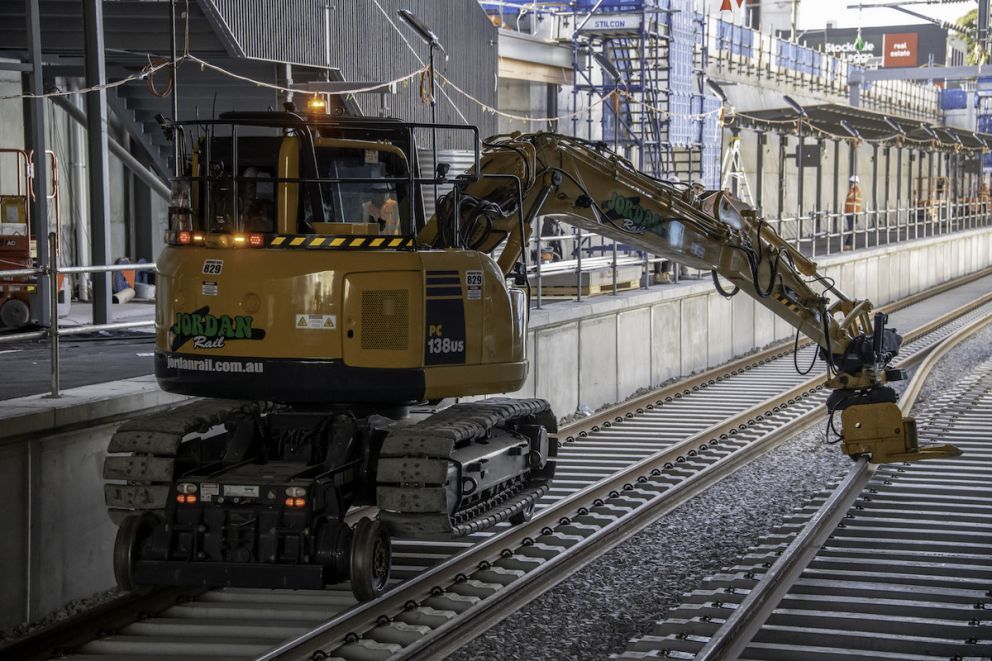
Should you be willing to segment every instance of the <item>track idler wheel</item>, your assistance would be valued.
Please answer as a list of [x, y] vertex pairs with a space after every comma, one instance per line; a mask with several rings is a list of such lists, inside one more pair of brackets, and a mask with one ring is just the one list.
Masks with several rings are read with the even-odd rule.
[[530, 502], [529, 504], [525, 505], [523, 509], [509, 517], [509, 522], [513, 525], [518, 525], [526, 523], [531, 520], [536, 509], [536, 502]]
[[350, 558], [350, 577], [353, 593], [360, 602], [368, 601], [376, 598], [385, 591], [390, 577], [391, 561], [390, 535], [378, 521], [363, 517], [355, 526]]
[[149, 532], [153, 528], [157, 521], [156, 517], [149, 513], [129, 515], [123, 520], [117, 531], [113, 555], [113, 567], [116, 580], [122, 590], [136, 594], [145, 594], [151, 590], [153, 586], [141, 586], [135, 583], [133, 571], [134, 565], [137, 560], [140, 546]]

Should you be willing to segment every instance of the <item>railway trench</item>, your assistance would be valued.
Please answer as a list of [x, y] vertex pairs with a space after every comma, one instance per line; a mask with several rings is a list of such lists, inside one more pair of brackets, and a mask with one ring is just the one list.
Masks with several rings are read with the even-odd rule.
[[[108, 658], [150, 654], [181, 658], [212, 656], [232, 658], [309, 658], [315, 651], [341, 658], [434, 658], [471, 639], [524, 604], [648, 524], [648, 517], [634, 524], [642, 505], [667, 499], [668, 503], [651, 515], [656, 518], [712, 486], [706, 482], [727, 477], [785, 439], [782, 429], [814, 420], [823, 398], [822, 391], [795, 374], [790, 347], [736, 362], [724, 373], [709, 373], [628, 404], [625, 411], [598, 415], [564, 433], [562, 481], [541, 505], [550, 518], [536, 517], [534, 525], [480, 535], [459, 543], [397, 542], [399, 587], [377, 601], [357, 607], [344, 585], [323, 591], [215, 590], [180, 598], [168, 594], [166, 604], [144, 604], [145, 617], [136, 622], [101, 626], [101, 636], [61, 648], [80, 658]], [[945, 293], [937, 299], [912, 305], [893, 317], [900, 326], [919, 326], [989, 291], [984, 278]], [[905, 358], [922, 350], [982, 310], [977, 308], [906, 344]], [[584, 602], [557, 613], [617, 612], [589, 601], [595, 590], [582, 589]], [[515, 584], [532, 584], [535, 592], [492, 599]], [[687, 568], [655, 566], [655, 575], [693, 575]], [[576, 564], [558, 569], [550, 559], [572, 555]], [[634, 593], [644, 581], [628, 577], [624, 593]], [[738, 500], [731, 511], [761, 509]], [[528, 579], [528, 571], [545, 567], [540, 580]], [[782, 394], [781, 385], [792, 385], [796, 392]], [[615, 456], [619, 443], [625, 448], [622, 461]], [[669, 557], [692, 557], [691, 553], [672, 552]], [[802, 350], [799, 361], [808, 360], [810, 348]], [[559, 629], [554, 639], [567, 639]], [[729, 422], [726, 412], [738, 412]], [[838, 450], [828, 447], [835, 461]], [[580, 652], [595, 650], [586, 644]], [[717, 477], [700, 479], [707, 472]]]

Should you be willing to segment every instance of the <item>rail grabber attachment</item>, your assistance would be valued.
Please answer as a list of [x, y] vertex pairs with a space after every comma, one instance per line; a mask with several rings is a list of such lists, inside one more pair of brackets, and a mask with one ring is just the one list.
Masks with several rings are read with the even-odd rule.
[[843, 439], [843, 451], [852, 458], [868, 454], [870, 462], [876, 464], [910, 462], [926, 459], [947, 458], [962, 455], [961, 449], [949, 444], [919, 446], [916, 422], [914, 417], [904, 417], [898, 405], [888, 402], [875, 403], [849, 406], [842, 411]]

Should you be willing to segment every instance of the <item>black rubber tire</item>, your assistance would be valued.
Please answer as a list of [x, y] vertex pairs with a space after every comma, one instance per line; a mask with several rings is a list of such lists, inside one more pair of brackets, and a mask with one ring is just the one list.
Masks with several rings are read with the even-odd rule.
[[145, 594], [151, 590], [153, 586], [145, 586], [135, 583], [133, 575], [134, 562], [137, 558], [138, 549], [144, 537], [157, 521], [154, 515], [147, 513], [130, 515], [123, 520], [117, 532], [113, 555], [113, 567], [116, 580], [121, 590], [137, 594]]
[[30, 309], [27, 304], [19, 299], [8, 299], [0, 308], [0, 327], [19, 328], [27, 324], [30, 320]]
[[533, 502], [526, 506], [520, 511], [510, 516], [508, 521], [513, 525], [519, 525], [530, 521], [533, 517], [536, 507], [535, 503]]
[[389, 581], [391, 566], [391, 550], [389, 534], [379, 522], [364, 517], [355, 525], [350, 554], [350, 577], [353, 595], [361, 602], [369, 601], [378, 597], [385, 591]]

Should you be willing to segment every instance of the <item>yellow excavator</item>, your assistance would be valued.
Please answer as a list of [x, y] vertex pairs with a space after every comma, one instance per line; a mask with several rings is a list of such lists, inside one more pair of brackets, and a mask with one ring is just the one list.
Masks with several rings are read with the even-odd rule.
[[[842, 412], [844, 452], [880, 463], [956, 455], [953, 446], [918, 447], [913, 420], [902, 417], [888, 382], [903, 376], [888, 366], [902, 340], [868, 302], [849, 299], [748, 207], [726, 192], [684, 189], [648, 176], [600, 144], [550, 133], [514, 134], [480, 141], [474, 127], [305, 114], [290, 108], [283, 112], [229, 113], [212, 120], [166, 123], [167, 130], [181, 145], [182, 174], [174, 180], [167, 245], [158, 261], [155, 372], [162, 389], [203, 399], [127, 421], [113, 436], [104, 468], [106, 503], [119, 528], [114, 553], [116, 580], [128, 591], [162, 584], [317, 588], [348, 579], [358, 600], [372, 599], [389, 587], [392, 538], [450, 538], [529, 518], [555, 475], [557, 418], [545, 400], [498, 397], [453, 403], [452, 399], [515, 392], [527, 376], [527, 247], [534, 219], [543, 214], [565, 215], [570, 223], [693, 267], [710, 270], [721, 293], [751, 295], [816, 342], [829, 371], [830, 410]], [[432, 131], [466, 132], [476, 147], [474, 168], [454, 177], [443, 163], [427, 174], [418, 167], [417, 142]], [[424, 191], [450, 183], [432, 218], [424, 218]]]

